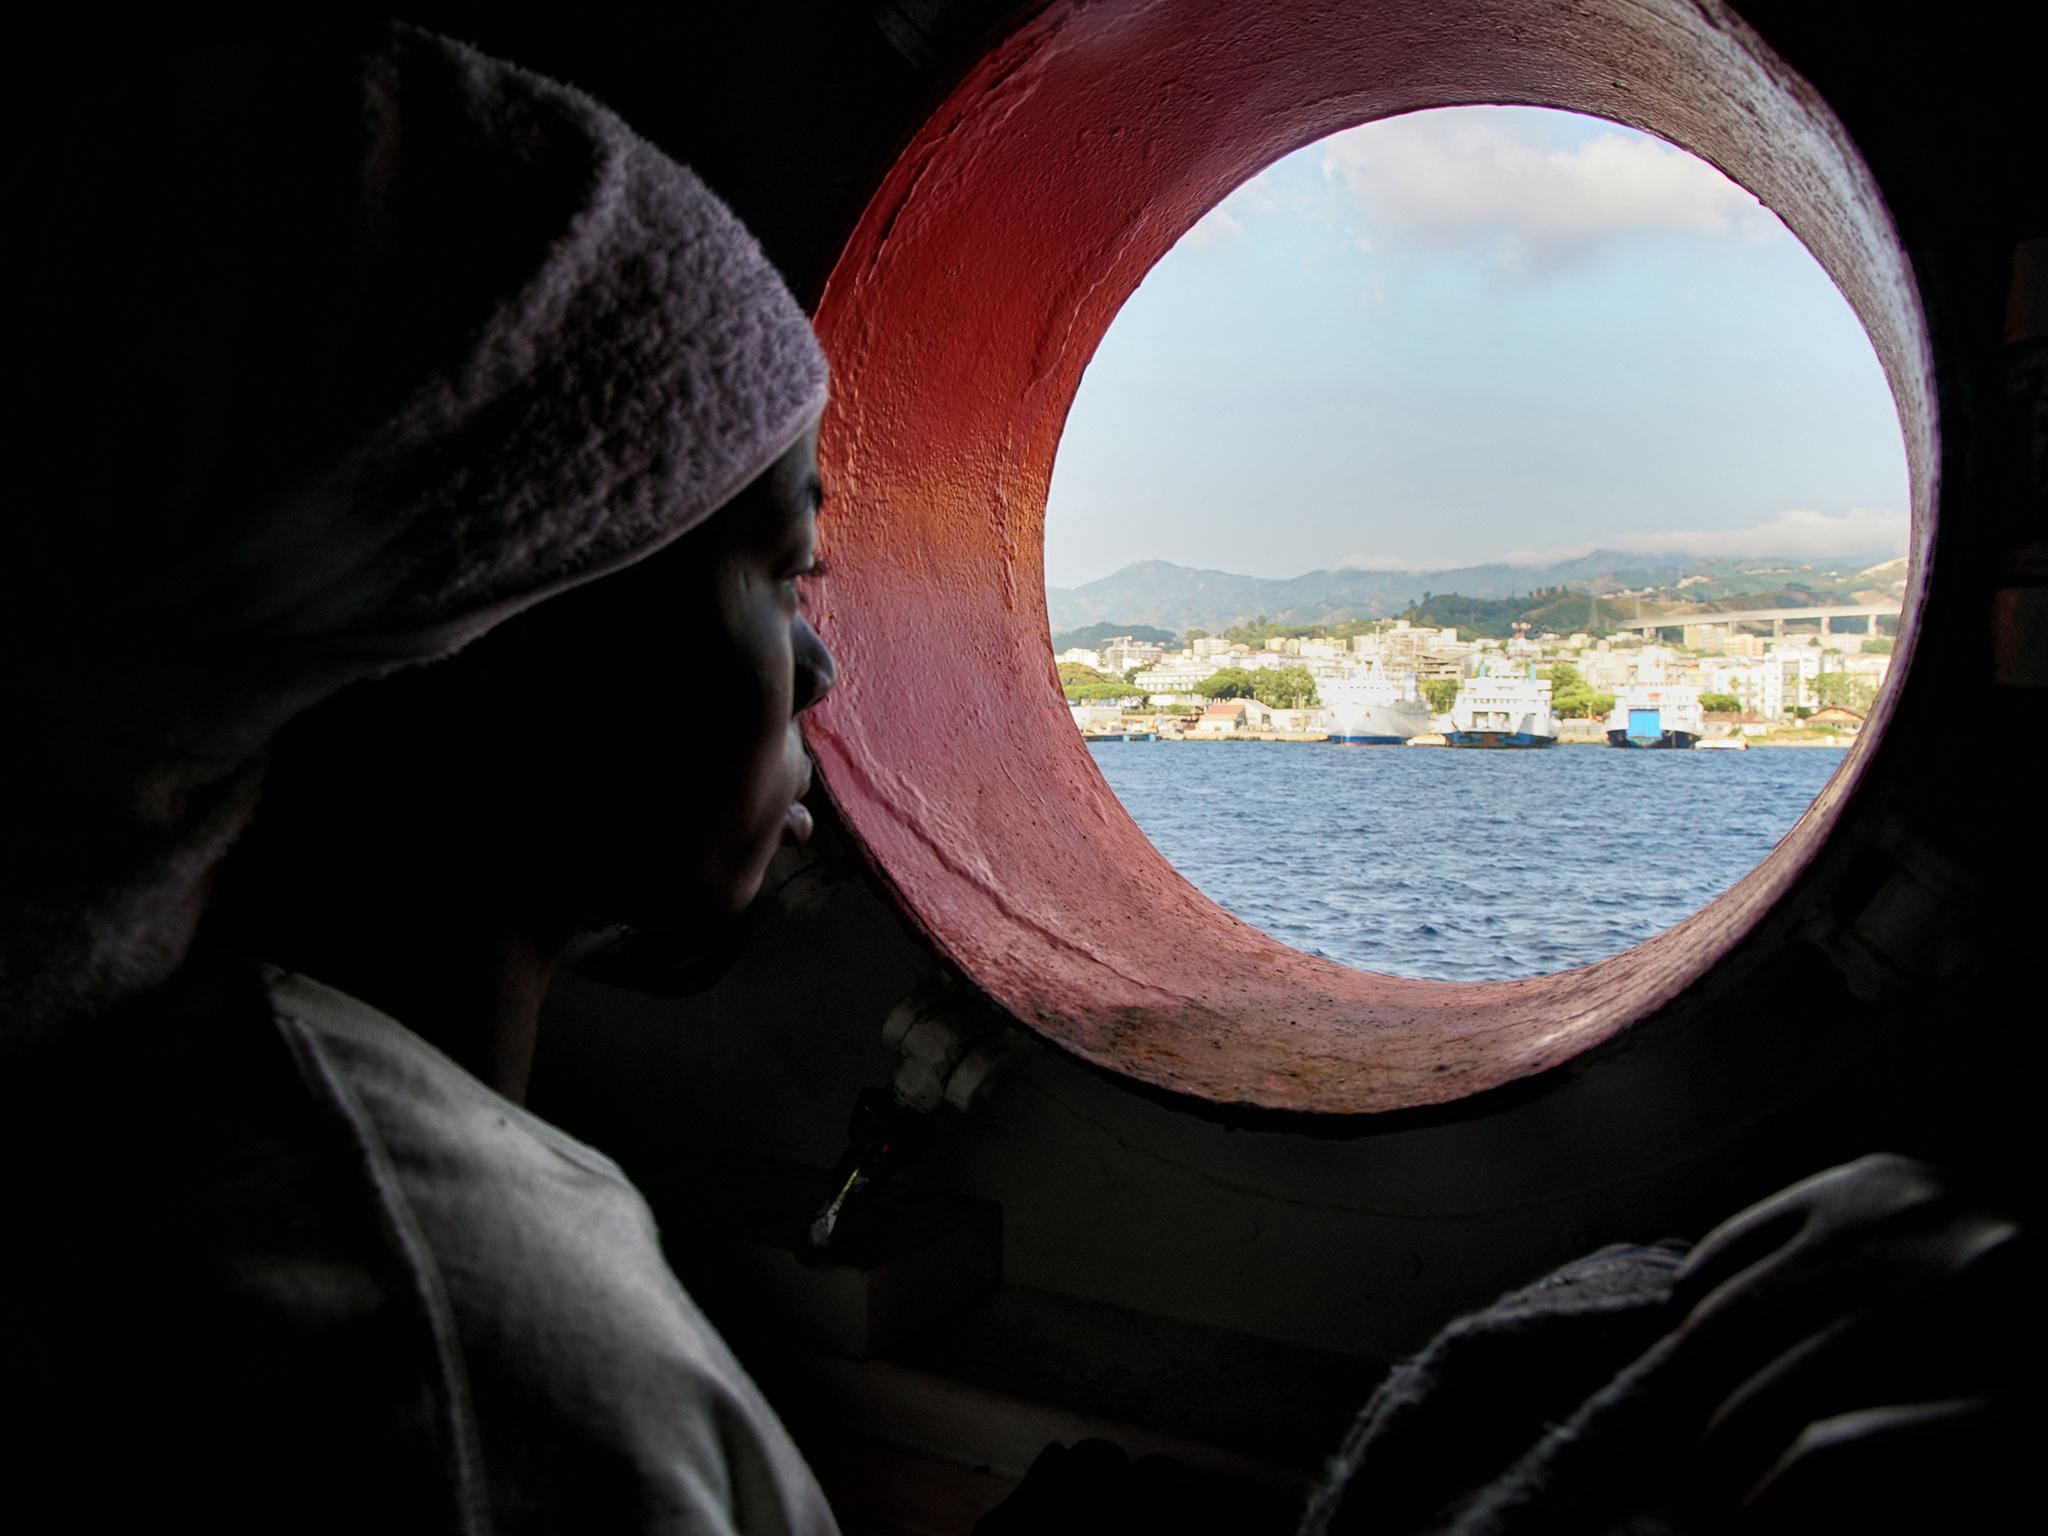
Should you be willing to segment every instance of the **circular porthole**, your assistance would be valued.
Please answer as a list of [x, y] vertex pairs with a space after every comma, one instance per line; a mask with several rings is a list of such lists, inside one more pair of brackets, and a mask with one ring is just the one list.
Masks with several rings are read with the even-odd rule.
[[1780, 221], [1702, 159], [1608, 120], [1529, 107], [1475, 105], [1385, 117], [1302, 147], [1238, 187], [1159, 259], [1100, 340], [1069, 410], [1048, 492], [1045, 537], [1050, 644], [1076, 727], [1121, 803], [1176, 868], [1228, 910], [1292, 946], [1370, 971], [1453, 982], [1529, 978], [1608, 960], [1701, 909], [1764, 859], [1832, 777], [1888, 673], [1910, 517], [1898, 413], [1868, 337], [1831, 280]]
[[[1934, 417], [1926, 340], [1909, 274], [1869, 176], [1826, 109], [1726, 11], [1681, 4], [1462, 4], [1428, 9], [1300, 0], [1247, 10], [1224, 0], [1048, 7], [983, 59], [904, 150], [848, 241], [818, 307], [836, 383], [820, 446], [831, 497], [823, 532], [833, 573], [820, 605], [845, 681], [814, 716], [809, 736], [831, 795], [916, 922], [998, 1005], [1078, 1057], [1177, 1094], [1269, 1109], [1349, 1115], [1440, 1103], [1547, 1070], [1665, 1003], [1725, 953], [1810, 863], [1881, 733], [1884, 703], [1823, 796], [1763, 864], [1700, 914], [1610, 961], [1525, 981], [1476, 984], [1418, 981], [1351, 970], [1293, 950], [1230, 916], [1181, 878], [1123, 812], [1071, 727], [1045, 646], [1042, 520], [1053, 456], [1083, 368], [1124, 299], [1175, 240], [1235, 186], [1289, 150], [1362, 122], [1421, 108], [1491, 102], [1555, 107], [1614, 119], [1680, 144], [1718, 166], [1778, 213], [1836, 281], [1871, 337], [1898, 406], [1913, 489], [1915, 573], [1931, 534]], [[1909, 590], [1899, 665], [1909, 662], [1917, 590]]]

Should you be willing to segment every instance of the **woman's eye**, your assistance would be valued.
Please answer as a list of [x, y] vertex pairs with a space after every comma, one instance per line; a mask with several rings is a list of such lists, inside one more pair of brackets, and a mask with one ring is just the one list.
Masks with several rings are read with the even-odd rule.
[[796, 573], [790, 580], [800, 603], [807, 602], [816, 582], [823, 579], [828, 573], [828, 566], [824, 560], [815, 560], [806, 568]]

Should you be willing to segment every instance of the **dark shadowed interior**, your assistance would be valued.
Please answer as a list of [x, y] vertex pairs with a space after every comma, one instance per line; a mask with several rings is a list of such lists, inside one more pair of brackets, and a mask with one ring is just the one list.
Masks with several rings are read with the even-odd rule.
[[[2017, 1209], [2038, 1202], [2040, 883], [2048, 846], [2037, 786], [2048, 729], [2048, 203], [2039, 129], [2043, 53], [1988, 10], [1801, 0], [1452, 6], [899, 0], [652, 6], [594, 3], [546, 9], [427, 2], [410, 17], [592, 92], [727, 198], [816, 317], [836, 378], [822, 439], [826, 581], [817, 611], [842, 679], [808, 729], [821, 774], [811, 843], [781, 854], [729, 954], [606, 956], [552, 998], [531, 1086], [535, 1109], [618, 1158], [655, 1204], [673, 1265], [785, 1416], [851, 1531], [966, 1532], [1050, 1442], [1100, 1435], [1213, 1473], [1241, 1531], [1281, 1530], [1384, 1369], [1460, 1311], [1600, 1244], [1692, 1235], [1793, 1178], [1878, 1148], [1927, 1157]], [[1043, 648], [1042, 501], [1062, 420], [1091, 348], [1147, 267], [1229, 187], [1285, 151], [1369, 116], [1474, 100], [1565, 106], [1653, 129], [1716, 162], [1782, 214], [1846, 291], [1886, 363], [1910, 449], [1917, 583], [1881, 722], [1776, 855], [1727, 897], [1656, 941], [1583, 972], [1480, 987], [1398, 981], [1311, 961], [1223, 915], [1146, 845], [1075, 741]], [[808, 1269], [791, 1252], [861, 1131], [856, 1101], [893, 1083], [929, 1112], [922, 1145], [890, 1183], [863, 1263]], [[54, 88], [94, 67], [75, 31], [55, 32], [36, 70]]]

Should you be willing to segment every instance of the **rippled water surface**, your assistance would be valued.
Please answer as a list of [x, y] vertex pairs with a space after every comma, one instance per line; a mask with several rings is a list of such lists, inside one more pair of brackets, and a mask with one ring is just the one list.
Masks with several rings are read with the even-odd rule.
[[1608, 957], [1681, 920], [1724, 891], [1768, 854], [1819, 792], [1844, 755], [1833, 749], [1760, 749], [1747, 752], [1627, 751], [1592, 746], [1526, 751], [1335, 747], [1315, 743], [1090, 743], [1095, 762], [1141, 828], [1182, 873], [1228, 910], [1292, 946], [1361, 968], [1431, 979], [1494, 980], [1548, 973]]

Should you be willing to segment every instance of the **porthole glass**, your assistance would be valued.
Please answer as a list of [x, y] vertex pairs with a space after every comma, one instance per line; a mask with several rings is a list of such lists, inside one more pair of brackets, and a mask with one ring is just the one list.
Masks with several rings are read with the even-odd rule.
[[1529, 107], [1423, 111], [1351, 129], [1276, 161], [1199, 220], [1135, 291], [1095, 351], [1066, 422], [1047, 499], [1046, 566], [1051, 641], [1076, 731], [1134, 820], [1184, 875], [1235, 914], [1292, 946], [1367, 970], [1432, 980], [1499, 980], [1561, 971], [1621, 952], [1706, 905], [1767, 855], [1827, 783], [1884, 685], [1908, 575], [1909, 489], [1899, 420], [1870, 340], [1827, 275], [1768, 209], [1701, 159], [1610, 121]]

